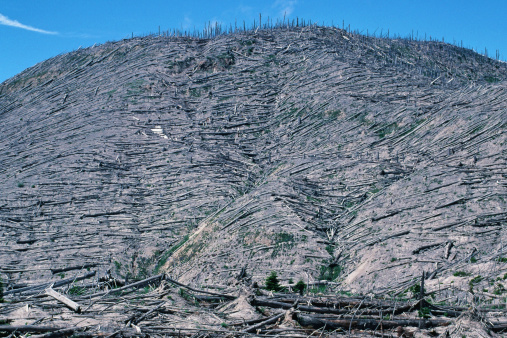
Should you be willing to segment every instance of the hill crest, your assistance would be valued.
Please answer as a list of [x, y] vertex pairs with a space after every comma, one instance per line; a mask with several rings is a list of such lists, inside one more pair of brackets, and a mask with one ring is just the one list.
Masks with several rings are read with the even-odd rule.
[[[457, 271], [494, 280], [505, 272], [495, 261], [504, 255], [502, 228], [506, 221], [505, 131], [507, 116], [506, 65], [468, 50], [442, 43], [365, 37], [334, 28], [308, 27], [237, 33], [208, 39], [145, 37], [104, 44], [58, 56], [34, 66], [0, 85], [0, 186], [0, 221], [5, 250], [1, 254], [2, 271], [12, 281], [49, 278], [52, 268], [96, 264], [121, 279], [143, 278], [163, 271], [182, 282], [194, 285], [237, 285], [243, 268], [252, 280], [261, 284], [272, 270], [278, 272], [282, 282], [326, 280], [338, 290], [386, 296], [403, 293], [426, 271], [429, 290], [438, 290], [441, 280], [462, 296], [469, 291], [469, 279], [454, 275]], [[438, 294], [442, 299], [450, 296], [451, 288]]]

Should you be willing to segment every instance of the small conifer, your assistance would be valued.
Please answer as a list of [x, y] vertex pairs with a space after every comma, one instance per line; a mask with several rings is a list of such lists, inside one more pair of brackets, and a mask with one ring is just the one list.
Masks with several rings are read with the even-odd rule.
[[266, 278], [266, 289], [268, 290], [275, 291], [279, 291], [281, 288], [277, 275], [275, 271], [272, 271], [270, 275]]
[[303, 280], [299, 280], [294, 287], [294, 291], [299, 292], [300, 295], [304, 295], [303, 294], [307, 286], [306, 285]]

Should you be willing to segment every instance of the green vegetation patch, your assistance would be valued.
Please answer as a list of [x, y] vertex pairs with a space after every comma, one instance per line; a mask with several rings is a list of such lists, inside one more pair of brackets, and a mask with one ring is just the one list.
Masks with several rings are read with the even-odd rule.
[[400, 134], [397, 136], [400, 138], [410, 133], [414, 130], [420, 125], [427, 120], [425, 119], [420, 119], [411, 124], [409, 128], [408, 129], [404, 131]]
[[196, 98], [201, 96], [201, 90], [197, 88], [193, 88], [189, 90], [189, 92], [190, 96], [195, 97], [196, 97]]
[[397, 123], [389, 123], [391, 124], [386, 124], [381, 127], [380, 129], [376, 130], [376, 133], [379, 138], [383, 138], [388, 135], [392, 133], [396, 130], [398, 129], [398, 127]]
[[229, 68], [230, 67], [236, 63], [234, 55], [233, 53], [229, 51], [225, 53], [223, 53], [217, 56], [218, 64], [223, 67], [225, 68]]
[[486, 125], [487, 124], [482, 124], [480, 125], [479, 125], [475, 127], [470, 132], [471, 134], [475, 134], [481, 131]]
[[84, 287], [77, 286], [73, 286], [69, 289], [68, 294], [71, 295], [78, 296], [84, 294], [86, 290]]
[[341, 267], [336, 265], [329, 265], [325, 264], [320, 267], [320, 271], [319, 278], [321, 280], [333, 281], [340, 275], [341, 271]]
[[463, 277], [471, 275], [470, 274], [464, 271], [458, 271], [454, 272], [453, 276], [459, 277]]
[[309, 288], [309, 292], [314, 294], [325, 293], [327, 290], [327, 285], [318, 285], [316, 286], [315, 286], [310, 289]]
[[333, 119], [337, 119], [340, 115], [341, 114], [341, 110], [337, 109], [339, 110], [335, 110], [329, 111], [327, 113], [329, 117], [329, 118]]
[[293, 248], [295, 244], [295, 236], [290, 233], [283, 232], [279, 233], [275, 233], [273, 237], [273, 241], [275, 245], [271, 254], [271, 257], [276, 257], [282, 250], [289, 250]]
[[413, 294], [413, 298], [415, 299], [419, 299], [421, 295], [421, 288], [419, 284], [415, 284], [409, 288], [408, 287], [408, 291], [409, 291]]
[[418, 310], [418, 316], [421, 318], [430, 318], [431, 316], [431, 312], [429, 308], [427, 307], [423, 307], [423, 308]]
[[494, 288], [493, 293], [497, 295], [501, 295], [506, 291], [507, 291], [503, 285], [499, 283], [497, 283]]
[[473, 288], [475, 285], [480, 283], [484, 278], [480, 275], [477, 276], [473, 278], [469, 281], [469, 289], [472, 294], [473, 292]]
[[276, 244], [292, 242], [294, 242], [294, 235], [290, 233], [281, 232], [274, 235], [275, 242]]
[[186, 235], [181, 241], [172, 247], [162, 255], [155, 268], [155, 274], [158, 274], [159, 271], [162, 266], [166, 263], [168, 258], [177, 250], [181, 247], [188, 241], [190, 235]]
[[329, 255], [333, 256], [334, 252], [334, 246], [331, 245], [327, 245], [325, 248], [325, 249], [329, 254]]
[[484, 77], [484, 80], [489, 83], [496, 83], [500, 81], [500, 79], [496, 77], [491, 75], [488, 75]]

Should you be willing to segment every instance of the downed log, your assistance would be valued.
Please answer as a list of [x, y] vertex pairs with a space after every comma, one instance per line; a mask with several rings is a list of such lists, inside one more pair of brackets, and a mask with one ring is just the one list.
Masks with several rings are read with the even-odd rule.
[[[35, 338], [50, 338], [73, 337], [77, 335], [74, 335], [77, 331], [83, 329], [81, 328], [65, 328], [67, 329], [62, 329], [57, 331], [53, 331], [42, 335], [32, 336], [30, 337]], [[82, 338], [89, 337], [93, 337], [93, 335], [91, 334], [86, 334], [80, 333], [78, 337]]]
[[395, 234], [383, 237], [384, 238], [375, 239], [365, 244], [365, 247], [371, 246], [380, 242], [393, 238], [406, 235], [410, 233], [409, 229], [405, 231], [403, 231], [396, 233]]
[[74, 312], [79, 313], [81, 312], [81, 308], [80, 305], [63, 295], [55, 291], [54, 291], [51, 287], [47, 289], [46, 288], [45, 293], [50, 296], [61, 302], [74, 311]]
[[[296, 308], [301, 311], [319, 313], [328, 314], [326, 313], [339, 314], [343, 314], [351, 312], [349, 309], [340, 309], [324, 307], [316, 307], [310, 306], [300, 305]], [[263, 300], [255, 298], [250, 299], [250, 304], [254, 306], [264, 306], [272, 308], [289, 309], [295, 306], [292, 304], [285, 303], [273, 301]]]
[[425, 307], [428, 307], [433, 315], [443, 315], [449, 317], [458, 317], [462, 315], [464, 311], [455, 310], [457, 309], [440, 307], [431, 304], [425, 301]]
[[144, 314], [138, 317], [135, 315], [132, 316], [128, 318], [125, 322], [126, 324], [130, 323], [135, 324], [137, 324], [147, 318], [148, 316], [157, 311], [163, 306], [167, 304], [164, 302], [162, 302], [162, 303], [158, 305]]
[[221, 297], [232, 300], [237, 298], [237, 297], [229, 295], [217, 293], [201, 290], [195, 289], [189, 286], [172, 279], [167, 276], [165, 276], [165, 280], [166, 280], [176, 285], [183, 287], [187, 289], [195, 292], [207, 294], [215, 296]]
[[96, 267], [99, 264], [93, 263], [89, 264], [87, 264], [63, 268], [60, 268], [50, 269], [52, 273], [53, 274], [70, 271], [75, 270], [87, 269], [88, 268]]
[[400, 210], [397, 210], [388, 212], [384, 215], [383, 215], [376, 217], [372, 217], [372, 221], [376, 221], [381, 220], [385, 218], [391, 217], [396, 215], [400, 213], [402, 211]]
[[24, 325], [18, 326], [4, 325], [0, 325], [0, 332], [52, 332], [62, 330], [62, 328], [60, 327], [43, 326], [33, 325]]
[[453, 246], [453, 242], [452, 241], [448, 241], [445, 248], [444, 258], [447, 259], [449, 258], [450, 252]]
[[193, 294], [192, 293], [192, 298], [193, 296], [196, 300], [211, 303], [216, 303], [223, 302], [226, 298], [222, 296], [204, 296]]
[[45, 283], [43, 284], [30, 286], [12, 290], [6, 291], [5, 290], [4, 295], [14, 294], [19, 293], [23, 293], [27, 295], [34, 294], [38, 293], [52, 284], [52, 287], [58, 287], [78, 281], [90, 278], [96, 275], [96, 270], [91, 272], [86, 274], [86, 275], [74, 278], [70, 278], [52, 283], [52, 282]]
[[119, 211], [105, 212], [98, 213], [92, 214], [83, 214], [80, 216], [80, 220], [81, 219], [88, 217], [91, 218], [105, 216], [119, 215], [125, 213], [125, 210], [117, 210]]
[[338, 328], [347, 329], [351, 328], [360, 329], [369, 329], [374, 330], [382, 325], [383, 329], [392, 329], [399, 326], [403, 327], [410, 326], [418, 327], [421, 321], [424, 320], [425, 328], [441, 326], [447, 326], [452, 324], [451, 320], [431, 319], [397, 319], [385, 320], [378, 318], [357, 318], [353, 319], [349, 318], [342, 318], [338, 319], [330, 318], [324, 318], [317, 316], [306, 315], [299, 313], [295, 313], [294, 318], [302, 327], [310, 327], [315, 329], [319, 329], [324, 327], [327, 329], [340, 329]]
[[274, 323], [285, 315], [285, 313], [282, 313], [271, 317], [268, 319], [250, 327], [243, 330], [240, 332], [246, 333], [255, 332], [255, 331], [263, 326], [268, 325]]
[[162, 279], [164, 276], [164, 274], [160, 274], [128, 285], [127, 285], [120, 288], [114, 289], [108, 291], [100, 292], [93, 294], [89, 295], [85, 295], [81, 298], [88, 299], [94, 297], [102, 296], [107, 294], [121, 292], [128, 289], [133, 288], [137, 288], [145, 285], [151, 282]]
[[230, 326], [241, 326], [255, 324], [259, 323], [267, 319], [265, 318], [257, 318], [259, 319], [255, 319], [247, 321], [235, 322], [228, 324]]
[[253, 297], [249, 299], [249, 303], [253, 306], [266, 306], [272, 308], [290, 309], [293, 305], [291, 304], [273, 301], [271, 301], [260, 299]]
[[423, 251], [437, 247], [442, 245], [446, 243], [444, 242], [437, 242], [439, 243], [435, 243], [427, 245], [422, 246], [413, 250], [412, 253], [413, 255], [418, 254]]
[[[386, 303], [365, 302], [357, 299], [338, 299], [332, 302], [323, 302], [318, 299], [304, 298], [298, 298], [301, 305], [309, 301], [313, 306], [302, 305], [298, 306], [299, 310], [307, 312], [322, 313], [332, 313], [336, 314], [349, 313], [352, 307], [359, 307], [356, 309], [361, 309], [362, 313], [366, 315], [370, 315], [394, 312], [394, 314], [398, 314], [412, 311], [419, 306], [419, 301], [414, 303], [400, 303], [400, 304], [388, 302]], [[295, 299], [289, 298], [282, 298], [277, 301], [273, 301], [265, 299], [252, 297], [249, 301], [251, 305], [258, 306], [265, 306], [273, 308], [290, 309]]]
[[453, 201], [439, 206], [437, 206], [433, 209], [435, 210], [448, 207], [457, 204], [461, 204], [466, 202], [466, 199], [462, 198], [460, 198], [458, 199]]
[[492, 331], [498, 333], [496, 332], [501, 332], [507, 330], [507, 322], [499, 322], [492, 324], [487, 327]]

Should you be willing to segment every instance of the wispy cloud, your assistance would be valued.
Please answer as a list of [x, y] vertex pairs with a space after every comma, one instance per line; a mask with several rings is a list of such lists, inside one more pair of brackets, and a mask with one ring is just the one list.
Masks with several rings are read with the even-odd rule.
[[254, 8], [250, 6], [246, 6], [242, 4], [240, 4], [237, 8], [241, 14], [248, 14], [252, 13], [253, 9]]
[[27, 30], [44, 34], [48, 34], [55, 35], [59, 33], [57, 32], [48, 31], [25, 25], [15, 20], [12, 20], [5, 16], [1, 14], [0, 15], [0, 25], [4, 25], [23, 29]]
[[294, 11], [295, 7], [297, 3], [297, 0], [276, 0], [274, 4], [273, 5], [274, 8], [278, 9], [278, 13], [280, 17], [285, 16], [290, 16]]
[[189, 30], [194, 25], [193, 21], [189, 16], [185, 15], [182, 23], [181, 24], [181, 28], [184, 30]]

